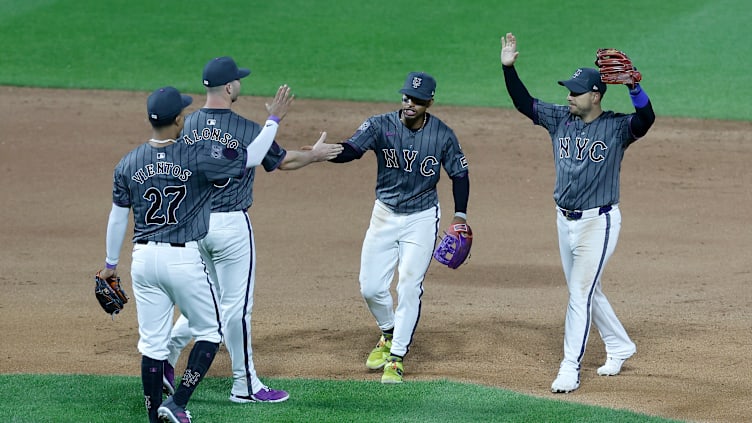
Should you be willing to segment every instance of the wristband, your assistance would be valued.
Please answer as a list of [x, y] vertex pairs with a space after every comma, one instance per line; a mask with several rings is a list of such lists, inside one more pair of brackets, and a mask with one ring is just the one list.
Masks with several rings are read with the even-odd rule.
[[455, 212], [454, 216], [457, 217], [461, 218], [465, 220], [467, 220], [467, 214], [462, 212]]
[[648, 104], [649, 100], [648, 96], [642, 88], [637, 84], [634, 89], [629, 91], [632, 102], [635, 108], [640, 108], [644, 107]]
[[112, 264], [105, 262], [105, 268], [108, 269], [115, 269], [117, 266], [117, 264]]
[[270, 115], [267, 120], [271, 120], [277, 123], [278, 125], [281, 120], [278, 116], [274, 115]]

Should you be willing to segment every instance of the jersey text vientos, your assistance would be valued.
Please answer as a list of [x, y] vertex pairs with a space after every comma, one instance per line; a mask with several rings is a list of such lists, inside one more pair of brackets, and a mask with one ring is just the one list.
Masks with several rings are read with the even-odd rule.
[[148, 164], [136, 171], [131, 177], [132, 180], [140, 184], [144, 184], [148, 179], [156, 175], [171, 175], [183, 182], [187, 181], [193, 173], [188, 169], [184, 169], [178, 164], [167, 162], [161, 162], [161, 161], [154, 164]]

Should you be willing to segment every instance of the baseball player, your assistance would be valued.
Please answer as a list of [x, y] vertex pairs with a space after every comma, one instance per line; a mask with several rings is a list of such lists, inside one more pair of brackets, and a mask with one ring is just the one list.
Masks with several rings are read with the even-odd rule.
[[[191, 422], [190, 416], [185, 408], [192, 394], [212, 364], [221, 339], [221, 331], [213, 287], [207, 280], [197, 241], [205, 236], [208, 230], [213, 183], [242, 176], [248, 168], [258, 165], [270, 147], [276, 133], [279, 120], [285, 116], [292, 100], [288, 87], [281, 87], [269, 109], [271, 114], [257, 144], [241, 151], [208, 144], [198, 148], [176, 141], [184, 124], [183, 109], [193, 102], [191, 97], [179, 93], [175, 88], [165, 87], [152, 92], [147, 101], [148, 117], [153, 129], [152, 138], [123, 157], [114, 170], [113, 185], [113, 204], [107, 225], [105, 268], [100, 275], [104, 278], [116, 275], [121, 246], [125, 236], [129, 211], [133, 209], [134, 227], [131, 275], [139, 326], [138, 350], [142, 355], [142, 381], [146, 407], [150, 421]], [[196, 341], [191, 352], [181, 384], [172, 396], [162, 403], [163, 368], [168, 355], [168, 345], [175, 304], [189, 318]]]
[[619, 373], [624, 362], [636, 352], [636, 348], [617, 317], [602, 290], [601, 279], [604, 269], [616, 246], [621, 226], [621, 215], [619, 207], [620, 167], [626, 148], [647, 133], [656, 118], [646, 92], [636, 83], [628, 90], [636, 112], [629, 115], [602, 110], [601, 102], [608, 86], [601, 81], [599, 70], [591, 68], [578, 68], [570, 79], [559, 81], [569, 92], [566, 105], [556, 105], [531, 97], [514, 68], [518, 55], [515, 36], [510, 32], [500, 39], [502, 46], [500, 56], [507, 89], [517, 110], [548, 131], [552, 141], [556, 179], [553, 197], [555, 201], [560, 254], [569, 294], [565, 323], [564, 356], [558, 374], [551, 387], [553, 393], [566, 393], [576, 390], [580, 386], [579, 374], [588, 339], [591, 323], [595, 324], [604, 343], [607, 355], [606, 363], [596, 371], [600, 375], [615, 375]]
[[[372, 116], [365, 120], [351, 137], [342, 144], [344, 149], [332, 162], [341, 163], [359, 159], [370, 149], [374, 152], [377, 162], [376, 198], [370, 222], [362, 247], [359, 282], [361, 293], [381, 332], [379, 341], [366, 360], [366, 367], [374, 370], [383, 368], [382, 383], [401, 383], [403, 379], [403, 358], [407, 354], [420, 317], [423, 281], [431, 260], [437, 237], [441, 213], [436, 189], [442, 166], [452, 180], [455, 211], [453, 223], [466, 223], [469, 192], [468, 162], [452, 129], [435, 116], [426, 112], [433, 105], [436, 82], [432, 76], [422, 72], [410, 72], [403, 86], [401, 109], [389, 113]], [[399, 276], [396, 289], [398, 303], [395, 310], [390, 290], [395, 268]]]
[[[218, 291], [225, 345], [230, 355], [233, 372], [233, 383], [230, 400], [236, 403], [265, 402], [282, 402], [289, 398], [287, 391], [271, 389], [259, 380], [253, 363], [251, 333], [251, 317], [256, 267], [256, 247], [248, 209], [252, 206], [255, 171], [251, 168], [241, 179], [229, 179], [216, 184], [214, 188], [209, 233], [198, 244], [205, 261], [210, 279]], [[239, 149], [258, 143], [263, 130], [260, 125], [233, 112], [230, 107], [238, 98], [241, 88], [241, 79], [249, 75], [251, 70], [238, 67], [233, 58], [224, 56], [210, 60], [203, 69], [203, 84], [206, 90], [206, 104], [188, 116], [180, 139], [189, 144], [213, 143]], [[324, 143], [326, 136], [324, 132], [317, 143], [309, 150], [287, 151], [273, 141], [261, 164], [268, 173], [276, 169], [292, 170], [335, 157], [342, 149], [341, 145]], [[188, 316], [180, 316], [172, 331], [168, 371], [175, 365], [181, 351], [191, 339]], [[164, 387], [169, 391], [173, 382], [172, 376], [167, 374]]]

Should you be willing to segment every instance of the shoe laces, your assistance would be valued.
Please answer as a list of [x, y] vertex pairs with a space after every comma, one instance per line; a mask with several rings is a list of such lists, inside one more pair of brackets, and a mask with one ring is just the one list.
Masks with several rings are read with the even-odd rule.
[[382, 336], [377, 344], [376, 348], [384, 348], [389, 340]]
[[398, 375], [402, 376], [402, 371], [399, 366], [400, 360], [393, 359], [387, 361], [387, 368], [389, 369]]

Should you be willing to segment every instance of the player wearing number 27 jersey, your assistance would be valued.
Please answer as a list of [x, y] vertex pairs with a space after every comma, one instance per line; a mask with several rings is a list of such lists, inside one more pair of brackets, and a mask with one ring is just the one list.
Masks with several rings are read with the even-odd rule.
[[[468, 162], [452, 129], [435, 116], [426, 111], [432, 105], [436, 83], [432, 76], [420, 72], [410, 72], [402, 89], [402, 109], [370, 117], [360, 126], [352, 137], [343, 143], [344, 150], [333, 162], [346, 162], [361, 158], [369, 149], [375, 153], [377, 164], [376, 200], [361, 251], [360, 290], [382, 333], [380, 340], [367, 359], [366, 366], [371, 369], [384, 368], [381, 383], [400, 383], [403, 379], [403, 358], [407, 353], [420, 317], [423, 281], [429, 265], [437, 237], [441, 213], [436, 189], [442, 166], [453, 182], [455, 213], [452, 223], [465, 223], [469, 191]], [[398, 303], [395, 311], [390, 289], [396, 268], [400, 277], [396, 288]]]
[[[133, 209], [134, 227], [131, 275], [139, 327], [138, 349], [142, 356], [141, 371], [144, 396], [150, 422], [167, 421], [191, 421], [185, 408], [193, 392], [212, 364], [221, 339], [221, 331], [215, 293], [204, 272], [204, 266], [197, 242], [206, 236], [209, 226], [213, 186], [215, 182], [242, 176], [248, 168], [258, 165], [274, 139], [279, 121], [287, 112], [291, 99], [288, 87], [281, 88], [270, 110], [275, 111], [266, 123], [259, 142], [254, 146], [238, 150], [207, 143], [196, 148], [176, 140], [184, 124], [183, 111], [193, 100], [170, 86], [154, 91], [147, 101], [148, 116], [153, 128], [151, 139], [125, 155], [115, 168], [113, 179], [113, 203], [107, 226], [105, 269], [101, 275], [106, 278], [116, 273], [121, 247], [126, 233], [129, 210]], [[170, 398], [162, 402], [164, 368], [168, 355], [168, 344], [175, 305], [189, 318], [196, 341], [190, 354], [182, 383]]]

